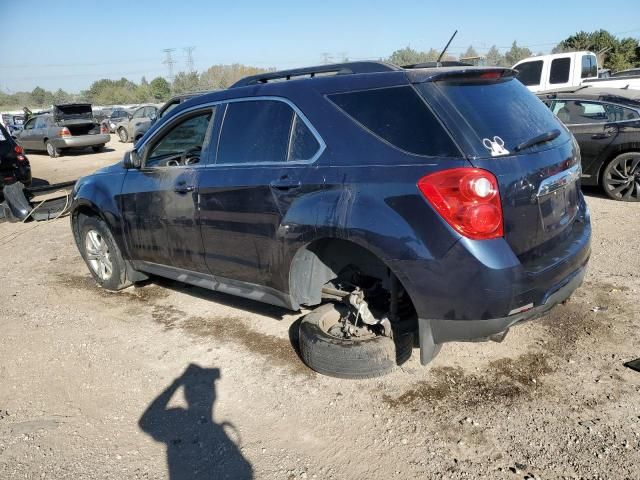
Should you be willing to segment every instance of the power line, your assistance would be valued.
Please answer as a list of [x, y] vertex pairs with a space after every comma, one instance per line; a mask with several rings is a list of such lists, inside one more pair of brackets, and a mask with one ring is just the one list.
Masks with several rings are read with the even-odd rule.
[[184, 51], [187, 57], [186, 64], [187, 70], [190, 74], [195, 72], [193, 57], [193, 51], [194, 51], [196, 47], [194, 46], [189, 46], [187, 47], [183, 47], [183, 51]]
[[168, 69], [169, 75], [168, 77], [170, 81], [173, 81], [174, 77], [173, 72], [173, 67], [176, 62], [173, 57], [173, 52], [177, 49], [173, 48], [167, 48], [162, 50], [165, 54], [165, 59], [162, 63], [167, 65]]

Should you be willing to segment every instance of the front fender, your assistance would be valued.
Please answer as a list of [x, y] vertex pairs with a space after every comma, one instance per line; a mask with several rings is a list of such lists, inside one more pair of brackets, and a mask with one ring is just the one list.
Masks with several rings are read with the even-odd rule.
[[116, 198], [121, 189], [126, 173], [118, 173], [95, 175], [81, 178], [74, 189], [70, 216], [75, 239], [78, 243], [77, 219], [79, 212], [92, 212], [97, 215], [106, 223], [113, 235], [121, 251], [126, 257], [127, 250], [123, 224]]

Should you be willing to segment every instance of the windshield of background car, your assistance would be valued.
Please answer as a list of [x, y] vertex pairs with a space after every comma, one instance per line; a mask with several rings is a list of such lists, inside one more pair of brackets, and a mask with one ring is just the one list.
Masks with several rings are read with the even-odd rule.
[[[504, 148], [513, 153], [515, 146], [542, 134], [555, 130], [565, 131], [564, 127], [546, 105], [528, 90], [521, 82], [511, 78], [497, 81], [472, 81], [465, 79], [433, 82], [464, 119], [475, 134], [481, 146], [478, 151], [490, 151], [483, 145], [485, 138], [494, 141], [494, 137], [499, 137], [504, 143]], [[560, 144], [567, 140], [567, 135], [560, 135], [557, 139], [548, 143]], [[541, 144], [526, 151], [548, 148], [550, 144]], [[418, 88], [423, 90], [427, 87], [422, 83]]]

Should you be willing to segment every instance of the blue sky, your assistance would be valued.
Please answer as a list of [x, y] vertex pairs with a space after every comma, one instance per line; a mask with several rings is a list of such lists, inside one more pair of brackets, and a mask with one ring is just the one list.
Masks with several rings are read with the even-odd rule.
[[203, 70], [215, 63], [241, 63], [265, 67], [289, 68], [320, 63], [324, 51], [338, 59], [343, 53], [351, 59], [379, 58], [407, 45], [417, 49], [441, 48], [455, 29], [460, 30], [449, 51], [457, 56], [471, 44], [482, 53], [494, 44], [506, 50], [514, 39], [535, 51], [547, 52], [559, 41], [580, 30], [589, 31], [602, 28], [624, 36], [640, 37], [640, 0], [617, 0], [613, 9], [601, 0], [520, 2], [514, 1], [368, 1], [269, 1], [137, 0], [96, 2], [88, 0], [0, 0], [0, 90], [5, 91], [30, 90], [38, 85], [48, 89], [62, 88], [74, 92], [85, 89], [96, 79], [125, 77], [138, 82], [143, 75], [148, 79], [168, 73], [162, 62], [164, 48], [175, 48], [176, 70], [186, 68], [183, 47], [195, 46], [193, 54], [196, 70]]

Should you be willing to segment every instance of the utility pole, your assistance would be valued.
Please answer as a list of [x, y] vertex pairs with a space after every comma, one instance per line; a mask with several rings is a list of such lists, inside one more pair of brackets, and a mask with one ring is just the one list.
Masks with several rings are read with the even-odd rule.
[[191, 73], [195, 72], [195, 70], [193, 58], [193, 51], [194, 51], [196, 47], [194, 46], [191, 46], [187, 47], [183, 47], [183, 51], [185, 52], [187, 58], [186, 59], [186, 64], [187, 70], [190, 74]]
[[173, 57], [173, 53], [175, 50], [175, 48], [167, 48], [162, 50], [165, 54], [165, 59], [162, 63], [166, 65], [167, 65], [169, 74], [168, 78], [170, 82], [173, 82], [174, 77], [173, 70], [174, 65], [176, 62]]

